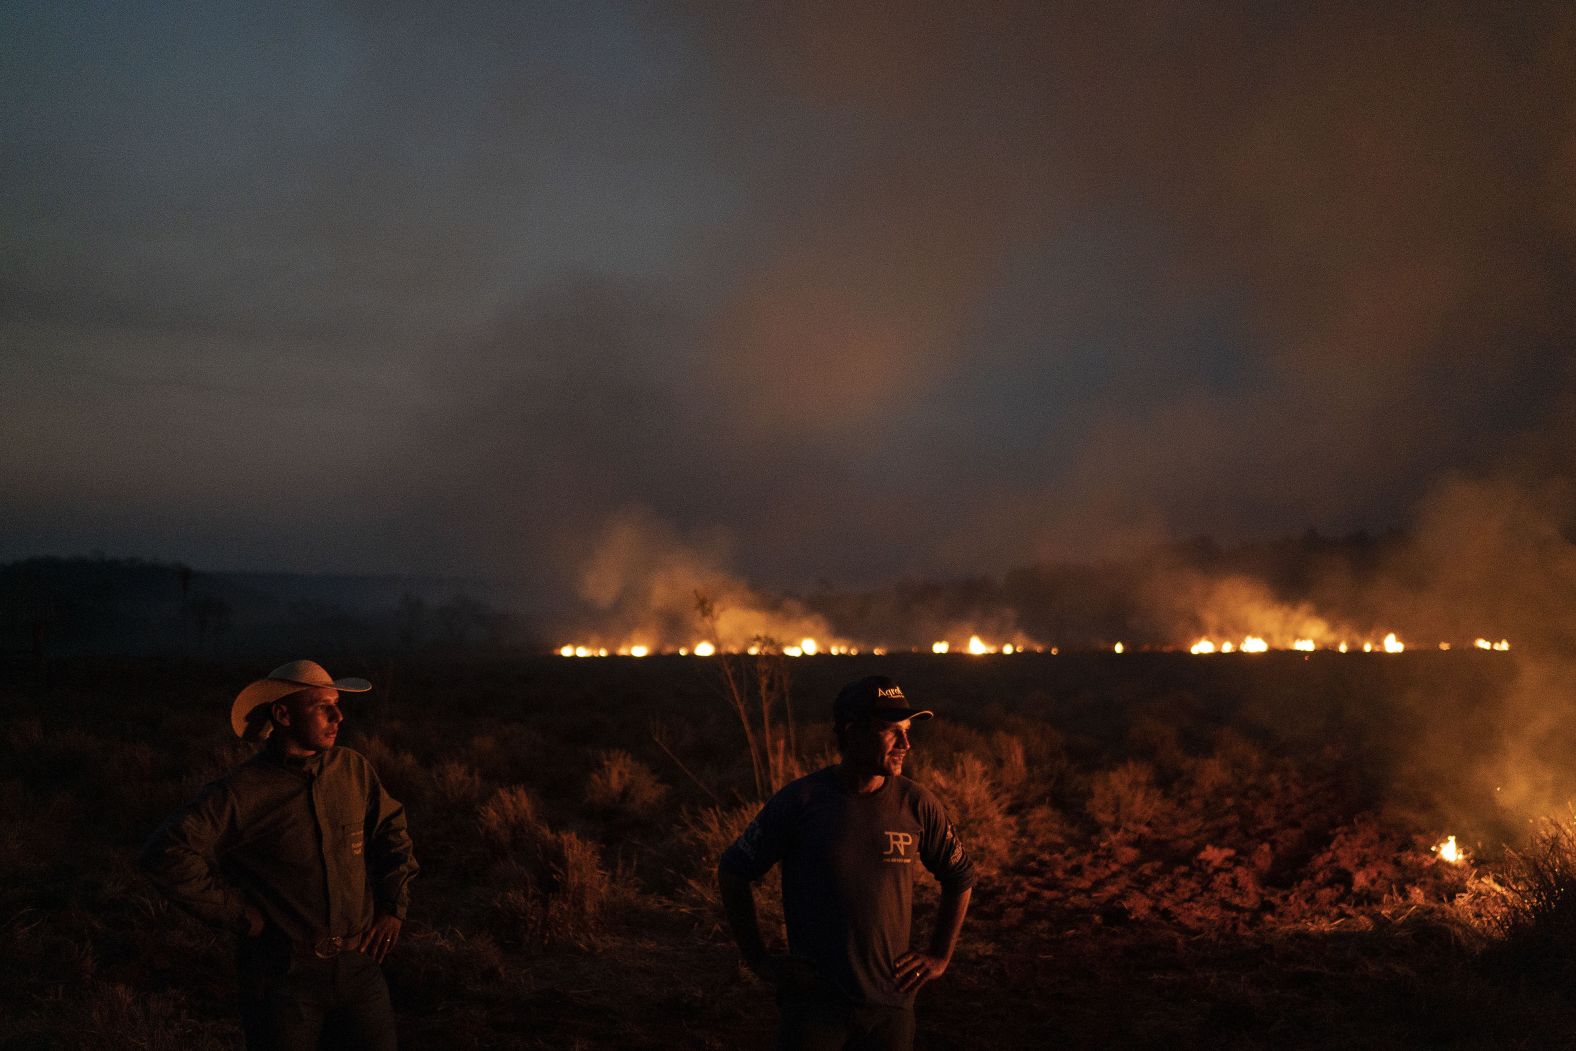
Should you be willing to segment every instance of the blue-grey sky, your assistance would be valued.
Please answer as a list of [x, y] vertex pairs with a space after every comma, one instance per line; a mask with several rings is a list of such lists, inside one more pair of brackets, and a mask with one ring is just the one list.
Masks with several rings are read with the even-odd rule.
[[870, 582], [903, 574], [984, 571], [1201, 531], [1228, 538], [1407, 525], [1419, 500], [1454, 471], [1570, 472], [1576, 172], [1576, 11], [1566, 4], [1373, 6], [933, 4], [100, 4], [17, 0], [0, 12], [0, 559], [101, 550], [215, 567], [520, 575], [549, 590], [571, 579], [608, 522], [639, 519], [725, 556], [742, 575], [773, 585]]

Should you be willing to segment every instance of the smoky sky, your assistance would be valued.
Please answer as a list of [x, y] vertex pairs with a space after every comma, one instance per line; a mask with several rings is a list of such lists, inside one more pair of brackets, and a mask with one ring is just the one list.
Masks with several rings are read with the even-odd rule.
[[1576, 222], [1576, 14], [1568, 5], [934, 4], [133, 5], [10, 3], [0, 15], [4, 150], [0, 150], [0, 558], [101, 549], [221, 568], [505, 574], [556, 587], [572, 579], [607, 524], [634, 516], [725, 554], [749, 578], [787, 587], [984, 570], [1200, 532], [1226, 538], [1406, 526], [1445, 478], [1508, 471], [1569, 475]]

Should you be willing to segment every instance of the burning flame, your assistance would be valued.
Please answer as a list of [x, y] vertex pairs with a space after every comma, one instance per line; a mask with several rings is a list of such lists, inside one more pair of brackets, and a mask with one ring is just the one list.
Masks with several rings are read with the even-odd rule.
[[[1201, 636], [1186, 649], [1192, 655], [1263, 653], [1278, 649], [1311, 654], [1321, 648], [1321, 641], [1316, 637], [1273, 638], [1268, 634], [1248, 634], [1238, 641]], [[713, 640], [703, 640], [689, 647], [670, 648], [648, 642], [622, 642], [611, 652], [619, 656], [641, 658], [658, 653], [705, 657], [725, 652], [757, 655], [772, 650], [772, 644], [759, 638], [744, 650], [726, 649]], [[977, 634], [970, 634], [965, 642], [955, 644], [944, 639], [930, 643], [929, 652], [936, 654], [961, 653], [975, 656], [1034, 652], [1055, 655], [1061, 651], [1058, 647], [1023, 641], [994, 643]], [[781, 653], [786, 657], [845, 656], [866, 652], [885, 657], [889, 649], [881, 645], [865, 649], [843, 641], [825, 642], [807, 635], [794, 644], [782, 646]], [[564, 658], [608, 657], [611, 651], [603, 645], [564, 644], [554, 651]], [[1407, 649], [1396, 632], [1388, 632], [1379, 643], [1362, 641], [1361, 652], [1399, 654]], [[1481, 636], [1471, 643], [1476, 650], [1507, 653], [1512, 647], [1508, 640], [1493, 641]], [[1344, 640], [1332, 645], [1327, 638], [1322, 645], [1344, 654], [1356, 646]], [[1110, 649], [1118, 655], [1127, 652], [1127, 643], [1118, 640]], [[1443, 640], [1437, 644], [1439, 651], [1451, 651], [1452, 643]]]
[[1453, 864], [1463, 864], [1466, 860], [1466, 852], [1457, 845], [1456, 835], [1448, 835], [1445, 840], [1431, 848], [1441, 860]]
[[[939, 640], [932, 643], [928, 651], [936, 654], [961, 653], [978, 656], [983, 655], [1024, 653], [1030, 650], [1032, 645], [1021, 641], [998, 644], [986, 641], [980, 634], [971, 634], [965, 643], [955, 646], [949, 640]], [[1032, 646], [1038, 652], [1056, 652], [1054, 648], [1048, 651], [1042, 646]], [[884, 653], [885, 649], [872, 652]]]

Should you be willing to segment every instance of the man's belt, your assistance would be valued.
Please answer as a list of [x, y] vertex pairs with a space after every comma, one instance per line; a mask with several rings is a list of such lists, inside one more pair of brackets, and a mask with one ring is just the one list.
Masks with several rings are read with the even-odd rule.
[[319, 939], [312, 946], [312, 954], [319, 959], [332, 959], [348, 949], [354, 942], [353, 938], [342, 936], [332, 936]]
[[353, 950], [363, 935], [360, 933], [341, 936], [324, 936], [312, 941], [301, 941], [291, 942], [294, 952], [299, 958], [328, 960]]

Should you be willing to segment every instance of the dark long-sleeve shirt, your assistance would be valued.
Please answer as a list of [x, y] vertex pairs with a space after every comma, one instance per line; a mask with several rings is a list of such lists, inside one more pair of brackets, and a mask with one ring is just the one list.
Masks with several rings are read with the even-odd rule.
[[141, 865], [170, 897], [206, 922], [238, 932], [246, 930], [245, 907], [254, 905], [273, 926], [295, 941], [311, 943], [325, 936], [350, 936], [369, 927], [376, 907], [403, 920], [408, 905], [410, 881], [417, 871], [403, 807], [385, 791], [368, 761], [354, 750], [336, 747], [307, 758], [290, 757], [272, 745], [204, 788], [195, 800], [169, 817], [145, 844]]
[[781, 862], [783, 898], [790, 954], [814, 962], [819, 976], [854, 1003], [906, 1006], [914, 997], [897, 989], [893, 961], [910, 948], [913, 880], [917, 861], [936, 877], [945, 893], [959, 894], [974, 884], [974, 870], [939, 800], [925, 788], [904, 777], [887, 777], [879, 790], [863, 796], [845, 787], [831, 767], [792, 782], [771, 798], [740, 838], [721, 856], [721, 869], [758, 881], [773, 865]]

